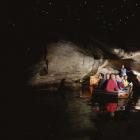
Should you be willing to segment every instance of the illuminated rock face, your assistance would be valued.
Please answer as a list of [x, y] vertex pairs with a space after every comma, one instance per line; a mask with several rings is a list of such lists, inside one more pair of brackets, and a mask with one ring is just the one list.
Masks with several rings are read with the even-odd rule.
[[[70, 42], [66, 42], [62, 41], [61, 42], [53, 43], [47, 46], [47, 55], [46, 59], [48, 60], [48, 73], [46, 74], [41, 75], [40, 72], [43, 67], [46, 67], [45, 61], [43, 60], [36, 64], [34, 68], [36, 74], [33, 76], [30, 82], [34, 85], [34, 84], [49, 83], [60, 82], [61, 79], [66, 78], [67, 80], [72, 82], [76, 80], [82, 79], [88, 76], [101, 72], [105, 74], [108, 73], [118, 73], [118, 71], [121, 67], [122, 63], [123, 64], [133, 70], [133, 74], [137, 76], [135, 76], [139, 81], [140, 72], [139, 57], [138, 59], [139, 54], [137, 51], [136, 55], [133, 51], [133, 54], [126, 53], [125, 54], [123, 50], [107, 49], [108, 52], [118, 56], [118, 59], [113, 59], [115, 58], [110, 59], [106, 59], [103, 55], [103, 51], [101, 49], [101, 53], [102, 57], [97, 59], [94, 58], [94, 55], [89, 54], [88, 52], [90, 52], [88, 49], [87, 53], [85, 50], [78, 46]], [[108, 55], [107, 51], [104, 55]], [[130, 57], [132, 58], [130, 60], [129, 56]], [[122, 59], [122, 55], [123, 53], [123, 57]], [[137, 55], [137, 60], [136, 58]]]
[[[46, 75], [40, 76], [39, 73], [36, 73], [32, 80], [32, 84], [44, 83], [57, 82], [59, 81], [63, 78], [65, 78], [69, 81], [73, 81], [81, 79], [86, 76], [86, 75], [92, 71], [94, 73], [96, 73], [98, 68], [98, 66], [103, 62], [100, 60], [96, 60], [92, 57], [87, 54], [84, 54], [83, 50], [79, 47], [73, 44], [74, 43], [64, 42], [58, 42], [56, 43], [50, 44], [47, 48], [47, 58], [46, 58], [48, 61], [48, 74]], [[44, 67], [45, 66], [45, 62], [43, 61], [38, 64], [37, 64], [35, 68], [38, 69], [40, 69], [40, 67]]]
[[123, 59], [133, 59], [135, 61], [140, 63], [140, 51], [134, 52], [126, 52], [122, 49], [112, 49], [112, 51], [111, 49], [112, 53], [118, 56]]
[[86, 73], [90, 71], [91, 71], [93, 65], [95, 61], [94, 58], [91, 57], [83, 54], [84, 53], [80, 52], [79, 48], [73, 44], [69, 43], [65, 43], [59, 42], [60, 43], [52, 44], [48, 49], [48, 54], [47, 58], [49, 63], [49, 69], [48, 73], [55, 74], [73, 74], [77, 74], [81, 76]]

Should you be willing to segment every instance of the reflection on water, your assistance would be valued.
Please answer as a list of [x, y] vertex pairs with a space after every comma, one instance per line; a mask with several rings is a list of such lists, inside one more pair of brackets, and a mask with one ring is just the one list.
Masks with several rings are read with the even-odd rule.
[[[106, 99], [108, 98], [102, 99], [96, 98], [92, 99], [84, 98], [80, 98], [78, 93], [70, 92], [65, 92], [65, 98], [56, 92], [57, 93], [49, 93], [45, 91], [35, 91], [37, 92], [32, 92], [31, 103], [30, 103], [32, 107], [31, 110], [32, 117], [25, 123], [24, 130], [24, 137], [26, 140], [30, 138], [30, 139], [49, 140], [57, 139], [66, 140], [90, 140], [103, 138], [122, 139], [136, 139], [139, 135], [139, 129], [140, 123], [139, 116], [140, 118], [140, 113], [136, 107], [136, 106], [140, 107], [140, 98], [136, 97], [133, 99]], [[27, 118], [30, 116], [29, 113]]]

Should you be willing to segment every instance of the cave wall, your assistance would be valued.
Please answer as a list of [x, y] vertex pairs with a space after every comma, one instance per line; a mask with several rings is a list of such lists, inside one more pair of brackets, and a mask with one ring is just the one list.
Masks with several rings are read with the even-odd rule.
[[44, 66], [45, 68], [45, 61], [43, 58], [42, 61], [35, 65], [34, 68], [36, 71], [36, 72], [35, 76], [31, 80], [33, 84], [41, 83], [58, 82], [63, 78], [66, 78], [68, 82], [69, 81], [74, 81], [82, 78], [92, 71], [92, 72], [96, 73], [99, 65], [101, 63], [100, 60], [93, 59], [95, 58], [87, 54], [83, 53], [83, 50], [81, 48], [70, 42], [66, 42], [60, 41], [60, 42], [49, 44], [47, 47], [47, 55], [46, 60], [48, 60], [48, 73], [45, 75], [40, 75], [40, 72], [39, 72]]
[[[138, 75], [140, 70], [138, 60], [140, 59], [132, 59], [133, 58], [132, 57], [136, 58], [134, 53], [133, 51], [133, 55], [130, 53], [124, 53], [123, 57], [123, 59], [121, 54], [124, 52], [122, 50], [120, 54], [120, 52], [112, 49], [108, 49], [106, 48], [102, 50], [101, 46], [100, 49], [100, 53], [101, 57], [97, 59], [96, 56], [96, 52], [87, 48], [88, 50], [89, 51], [85, 51], [85, 49], [71, 42], [65, 41], [57, 41], [59, 42], [52, 43], [47, 45], [47, 52], [46, 59], [44, 59], [44, 55], [41, 60], [32, 67], [34, 75], [33, 76], [29, 82], [30, 84], [35, 85], [45, 83], [47, 84], [56, 83], [61, 81], [61, 79], [66, 78], [68, 82], [69, 81], [71, 82], [82, 79], [89, 76], [101, 72], [105, 74], [108, 73], [118, 73], [119, 69], [120, 69], [122, 64], [132, 69], [135, 77]], [[46, 60], [48, 60], [48, 72], [46, 73], [42, 72], [46, 66]], [[107, 60], [103, 55], [108, 56], [111, 54], [111, 60], [109, 56]], [[128, 56], [129, 54], [132, 58], [128, 60]], [[97, 49], [98, 48], [98, 44], [96, 44]], [[95, 56], [91, 54], [95, 54]], [[116, 56], [117, 54], [117, 58], [116, 60]]]
[[59, 42], [57, 43], [51, 44], [48, 48], [48, 54], [47, 58], [49, 63], [49, 73], [58, 74], [56, 73], [63, 74], [74, 74], [81, 75], [81, 76], [85, 73], [86, 73], [91, 70], [95, 60], [94, 59], [93, 57], [89, 56], [86, 55], [80, 52], [79, 48], [75, 45], [71, 43]]

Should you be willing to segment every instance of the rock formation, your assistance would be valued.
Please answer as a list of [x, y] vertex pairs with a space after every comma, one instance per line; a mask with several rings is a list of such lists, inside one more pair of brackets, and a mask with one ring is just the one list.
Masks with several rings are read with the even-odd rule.
[[[46, 58], [42, 57], [42, 59], [31, 68], [34, 74], [31, 78], [28, 84], [35, 85], [51, 83], [59, 83], [61, 79], [66, 78], [68, 82], [72, 83], [81, 79], [84, 79], [90, 76], [100, 72], [105, 73], [111, 72], [116, 73], [118, 73], [118, 71], [121, 67], [122, 64], [131, 69], [132, 69], [134, 75], [137, 82], [138, 84], [140, 73], [140, 67], [139, 63], [140, 57], [140, 53], [138, 52], [126, 52], [122, 49], [114, 49], [108, 48], [103, 44], [99, 42], [96, 41], [96, 46], [87, 47], [85, 48], [75, 44], [75, 43], [64, 41], [59, 41], [57, 42], [48, 44], [47, 47], [47, 54]], [[43, 72], [47, 66], [46, 65], [46, 59], [48, 63], [48, 65], [47, 72]]]

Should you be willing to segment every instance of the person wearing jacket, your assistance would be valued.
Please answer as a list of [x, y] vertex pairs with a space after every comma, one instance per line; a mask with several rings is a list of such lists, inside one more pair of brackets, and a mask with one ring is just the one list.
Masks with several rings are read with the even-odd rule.
[[119, 90], [118, 86], [116, 81], [115, 74], [111, 74], [111, 79], [109, 79], [107, 84], [106, 89], [108, 92], [116, 92], [114, 91], [118, 92]]
[[122, 77], [120, 77], [117, 73], [116, 77], [116, 81], [119, 89], [120, 90], [124, 89], [124, 86]]

